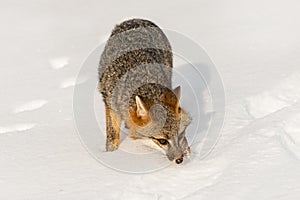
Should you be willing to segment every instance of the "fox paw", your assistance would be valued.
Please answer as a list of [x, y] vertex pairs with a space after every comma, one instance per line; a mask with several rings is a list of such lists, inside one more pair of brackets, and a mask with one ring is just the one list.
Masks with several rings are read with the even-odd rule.
[[118, 149], [119, 145], [113, 142], [107, 142], [106, 145], [106, 151], [110, 151], [108, 152], [114, 151]]

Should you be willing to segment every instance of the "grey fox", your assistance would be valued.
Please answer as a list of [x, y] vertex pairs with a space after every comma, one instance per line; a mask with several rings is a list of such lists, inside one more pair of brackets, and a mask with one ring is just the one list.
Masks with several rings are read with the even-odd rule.
[[142, 19], [132, 19], [123, 22], [114, 28], [107, 42], [101, 57], [99, 67], [99, 90], [102, 94], [105, 105], [106, 119], [106, 151], [114, 151], [119, 147], [120, 139], [120, 130], [121, 122], [125, 121], [126, 127], [129, 128], [130, 136], [134, 139], [149, 139], [158, 147], [165, 152], [169, 160], [178, 164], [182, 163], [184, 155], [190, 155], [190, 148], [184, 133], [191, 120], [187, 112], [181, 108], [179, 102], [181, 90], [180, 86], [172, 90], [171, 82], [173, 62], [171, 45], [163, 32], [157, 25], [150, 21]]

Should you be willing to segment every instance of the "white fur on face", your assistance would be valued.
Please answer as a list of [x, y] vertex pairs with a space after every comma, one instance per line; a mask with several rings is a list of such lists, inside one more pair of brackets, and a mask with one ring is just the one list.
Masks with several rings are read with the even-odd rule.
[[141, 142], [145, 145], [155, 150], [159, 150], [163, 152], [164, 153], [165, 153], [164, 149], [163, 149], [159, 146], [151, 139], [141, 139]]

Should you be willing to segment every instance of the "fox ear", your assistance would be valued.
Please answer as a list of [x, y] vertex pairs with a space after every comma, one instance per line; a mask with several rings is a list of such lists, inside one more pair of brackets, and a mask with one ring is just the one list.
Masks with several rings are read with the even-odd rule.
[[177, 98], [177, 100], [175, 108], [176, 113], [179, 113], [180, 102], [181, 94], [181, 88], [182, 87], [178, 86], [173, 90], [174, 95], [175, 94]]
[[144, 105], [143, 101], [139, 98], [141, 97], [135, 96], [136, 103], [137, 107], [137, 111], [136, 112], [138, 117], [146, 117], [148, 113], [148, 112], [145, 106]]
[[179, 101], [181, 97], [181, 88], [182, 87], [178, 86], [173, 90], [173, 92], [176, 96], [178, 100]]
[[179, 111], [180, 100], [181, 92], [180, 85], [173, 90], [169, 90], [163, 93], [160, 97], [160, 98], [164, 104], [169, 106], [174, 109], [174, 110], [177, 114]]

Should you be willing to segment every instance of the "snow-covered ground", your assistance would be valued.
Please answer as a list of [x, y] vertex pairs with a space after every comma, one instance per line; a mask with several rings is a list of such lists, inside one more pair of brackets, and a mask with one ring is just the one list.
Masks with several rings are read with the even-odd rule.
[[[49, 0], [45, 1], [32, 0], [22, 1], [13, 0], [0, 2], [1, 40], [0, 95], [0, 199], [203, 199], [207, 200], [216, 199], [266, 199], [295, 200], [300, 198], [300, 56], [300, 23], [299, 2], [295, 0], [279, 1], [275, 0], [229, 1], [206, 0], [178, 1], [140, 1], [136, 0], [118, 1]], [[77, 75], [85, 59], [89, 56], [91, 51], [105, 40], [115, 24], [131, 17], [138, 17], [150, 19], [157, 23], [160, 27], [173, 30], [186, 35], [205, 48], [208, 54], [215, 64], [224, 83], [226, 99], [226, 116], [219, 141], [210, 154], [204, 158], [199, 157], [195, 148], [191, 160], [181, 165], [172, 165], [152, 173], [134, 174], [118, 172], [101, 164], [92, 157], [83, 146], [77, 131], [73, 113], [73, 92], [76, 84], [84, 84], [87, 80], [83, 77], [76, 81]]]

